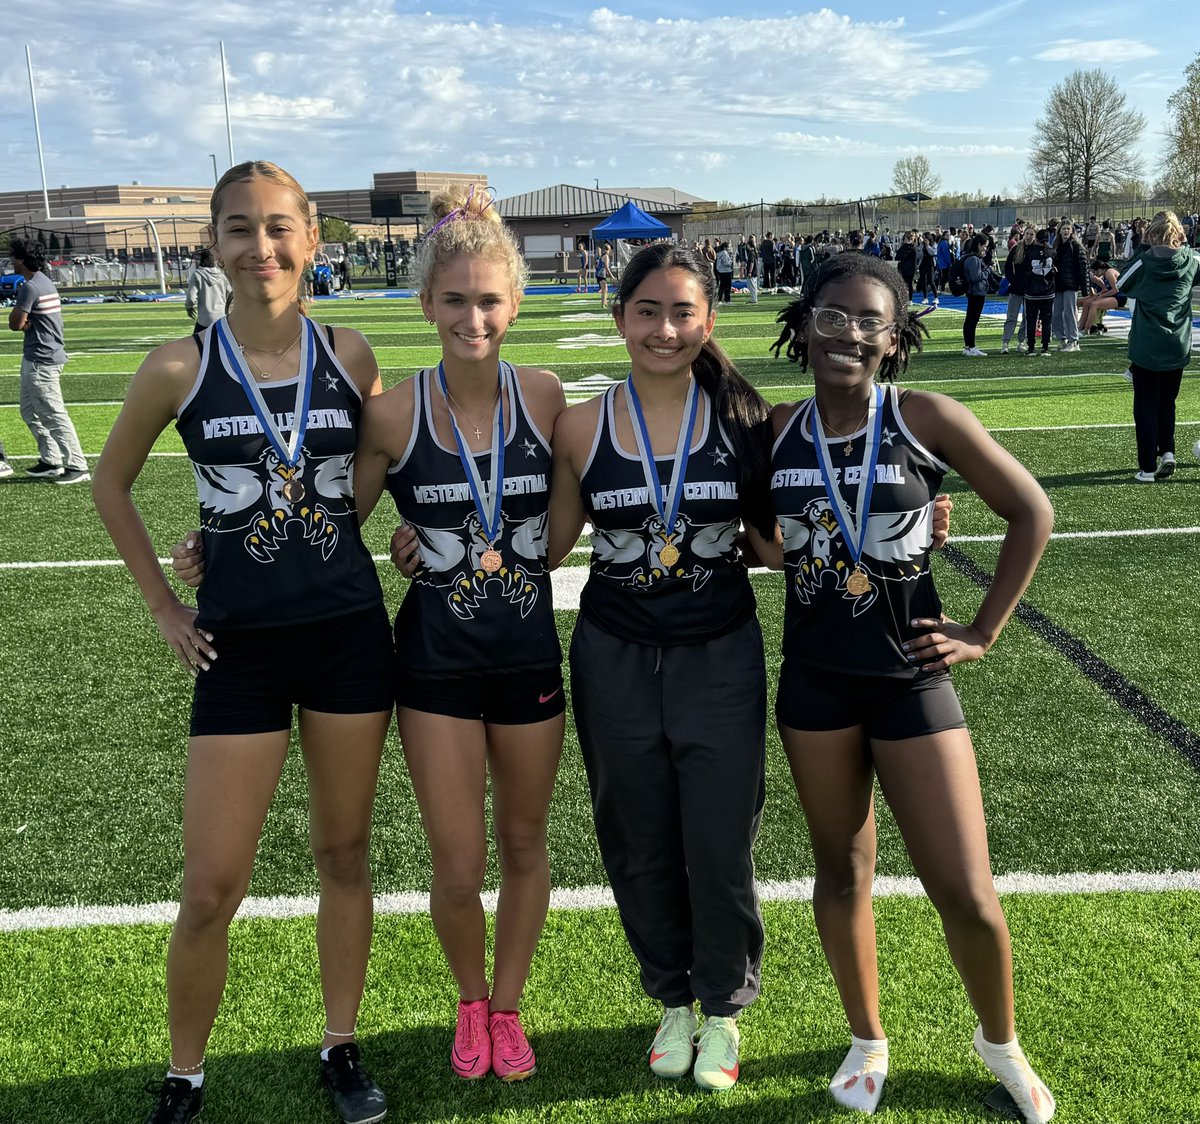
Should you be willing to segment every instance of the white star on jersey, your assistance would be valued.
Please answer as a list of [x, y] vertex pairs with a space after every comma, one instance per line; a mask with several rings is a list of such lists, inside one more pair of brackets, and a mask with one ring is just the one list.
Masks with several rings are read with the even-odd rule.
[[887, 427], [884, 427], [881, 431], [881, 444], [885, 444], [889, 446], [893, 446], [893, 439], [899, 434]]
[[535, 456], [536, 452], [536, 447], [532, 441], [527, 438], [521, 444], [527, 458], [531, 458]]
[[726, 465], [729, 451], [719, 446], [718, 446], [711, 451], [714, 465]]
[[324, 384], [329, 391], [334, 392], [339, 389], [339, 385], [337, 377], [334, 373], [330, 372], [323, 377]]

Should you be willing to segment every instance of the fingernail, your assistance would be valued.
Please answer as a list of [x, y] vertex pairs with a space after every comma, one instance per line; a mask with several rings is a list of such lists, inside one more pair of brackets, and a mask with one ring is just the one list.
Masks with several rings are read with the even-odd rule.
[[202, 662], [201, 665], [202, 669], [206, 671], [210, 669], [210, 665], [206, 662]]
[[194, 547], [194, 543], [192, 539], [188, 539], [186, 542], [187, 549], [191, 549]]
[[209, 642], [213, 642], [214, 638], [213, 634], [207, 632], [204, 634]]
[[215, 660], [217, 657], [217, 653], [211, 650], [206, 653], [210, 659]]
[[910, 645], [907, 641], [901, 645], [902, 650], [906, 652], [910, 650]]

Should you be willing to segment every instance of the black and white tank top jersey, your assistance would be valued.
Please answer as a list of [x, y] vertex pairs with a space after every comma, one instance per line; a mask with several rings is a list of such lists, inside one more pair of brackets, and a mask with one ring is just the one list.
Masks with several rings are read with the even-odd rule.
[[[735, 540], [740, 524], [738, 467], [724, 430], [713, 414], [712, 400], [702, 389], [703, 419], [693, 437], [674, 536], [670, 536], [649, 495], [643, 465], [637, 453], [624, 450], [616, 441], [614, 403], [624, 384], [616, 384], [604, 393], [594, 442], [580, 481], [583, 503], [592, 525], [590, 574], [581, 596], [581, 612], [606, 632], [632, 642], [661, 647], [702, 642], [726, 634], [741, 626], [755, 611], [754, 596]], [[654, 457], [664, 493], [671, 478], [675, 455]], [[669, 566], [662, 560], [662, 550], [669, 542], [679, 553]]]
[[[899, 646], [919, 633], [908, 623], [916, 617], [938, 617], [942, 608], [929, 570], [933, 503], [948, 466], [921, 445], [905, 424], [899, 406], [908, 393], [888, 385], [883, 400], [880, 445], [861, 564], [869, 576], [870, 589], [856, 597], [846, 587], [854, 563], [826, 493], [813, 444], [813, 399], [803, 402], [775, 442], [772, 460], [772, 500], [783, 533], [786, 603], [782, 651], [786, 659], [838, 673], [912, 678], [917, 672]], [[831, 468], [854, 525], [858, 527], [857, 497], [862, 471], [864, 441], [860, 433], [848, 457], [842, 440], [830, 439]]]
[[[396, 618], [398, 662], [409, 673], [430, 677], [525, 670], [554, 666], [562, 662], [546, 559], [551, 453], [549, 443], [528, 414], [516, 371], [507, 363], [500, 364], [507, 405], [500, 534], [494, 545], [503, 560], [497, 572], [485, 572], [481, 560], [489, 546], [456, 448], [443, 446], [433, 425], [432, 396], [441, 394], [434, 369], [420, 370], [413, 379], [414, 425], [406, 451], [388, 473], [387, 485], [401, 517], [417, 532], [422, 560]], [[491, 470], [491, 451], [474, 455], [486, 496]]]
[[[363, 610], [383, 601], [375, 566], [361, 539], [352, 492], [352, 468], [362, 402], [361, 393], [334, 354], [323, 329], [307, 330], [300, 337], [300, 371], [308, 370], [311, 349], [315, 348], [307, 428], [294, 473], [281, 461], [266, 435], [243, 386], [219, 345], [215, 324], [203, 333], [198, 380], [178, 411], [176, 426], [191, 460], [198, 492], [206, 574], [197, 594], [200, 628], [264, 627], [305, 623]], [[259, 383], [265, 403], [286, 441], [294, 426], [298, 378]], [[293, 503], [284, 496], [284, 487], [292, 477], [303, 486], [304, 496]]]

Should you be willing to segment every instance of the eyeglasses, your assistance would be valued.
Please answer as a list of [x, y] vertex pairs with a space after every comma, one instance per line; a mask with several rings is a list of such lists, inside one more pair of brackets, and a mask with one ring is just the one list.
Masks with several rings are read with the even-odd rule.
[[858, 331], [864, 337], [873, 337], [895, 326], [895, 322], [876, 316], [857, 317], [848, 315], [836, 309], [828, 308], [814, 308], [812, 316], [813, 326], [820, 335], [827, 337], [834, 337], [841, 334], [853, 320]]

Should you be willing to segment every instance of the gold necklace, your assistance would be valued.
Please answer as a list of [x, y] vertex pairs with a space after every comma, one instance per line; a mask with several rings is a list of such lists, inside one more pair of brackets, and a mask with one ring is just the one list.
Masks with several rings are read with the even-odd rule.
[[[466, 420], [471, 423], [475, 439], [480, 440], [483, 435], [483, 431], [478, 423], [473, 420], [449, 392], [447, 387], [447, 396], [449, 403], [453, 405]], [[495, 397], [493, 398], [489, 408], [494, 410], [496, 404], [500, 397], [500, 390], [498, 387]]]
[[[846, 441], [846, 443], [843, 451], [844, 455], [850, 455], [853, 450], [853, 439], [835, 429], [826, 421], [822, 418], [822, 424], [825, 429], [832, 432], [835, 436]], [[855, 433], [865, 422], [868, 417], [870, 406], [863, 415], [859, 422], [851, 428], [851, 434]]]
[[[302, 326], [295, 338], [281, 350], [275, 350], [251, 348], [247, 345], [243, 345], [234, 337], [238, 347], [244, 358], [254, 365], [262, 379], [269, 380], [281, 364], [284, 358], [298, 343], [303, 332]], [[261, 354], [273, 355], [277, 357], [275, 363], [267, 370], [248, 354], [251, 351]]]

